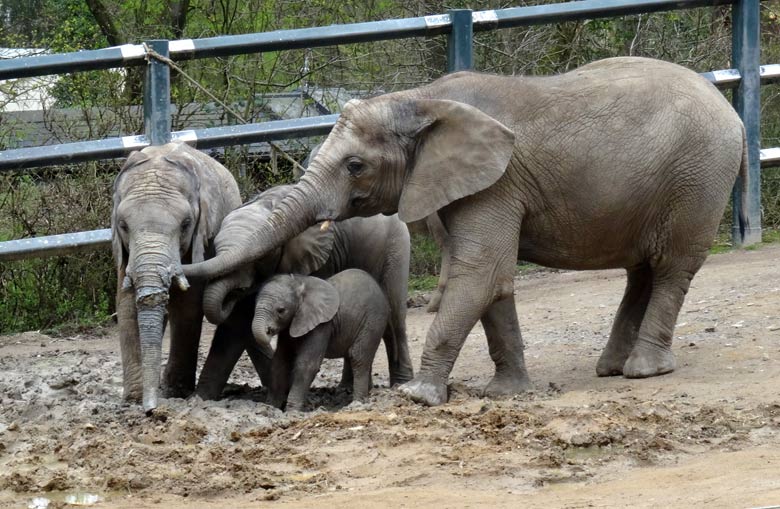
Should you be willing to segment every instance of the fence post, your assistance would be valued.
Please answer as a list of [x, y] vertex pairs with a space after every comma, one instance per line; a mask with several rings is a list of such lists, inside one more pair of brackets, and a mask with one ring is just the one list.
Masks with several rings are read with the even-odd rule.
[[[733, 91], [733, 105], [745, 125], [749, 163], [747, 184], [739, 177], [732, 192], [733, 204], [733, 222], [732, 237], [734, 245], [749, 245], [761, 242], [761, 211], [760, 134], [760, 21], [759, 0], [735, 0], [732, 9], [732, 46], [733, 66], [739, 70], [741, 77], [740, 85]], [[744, 197], [746, 201], [747, 224], [740, 224], [739, 211], [742, 204], [744, 185], [747, 185]]]
[[[171, 114], [170, 99], [171, 95], [170, 78], [170, 69], [167, 64], [149, 56], [145, 74], [144, 95], [144, 129], [147, 137], [152, 145], [161, 145], [167, 143], [171, 140]], [[169, 57], [169, 40], [152, 40], [145, 42], [147, 46], [155, 52], [165, 57]]]
[[473, 68], [473, 31], [472, 10], [468, 9], [454, 9], [447, 11], [450, 17], [452, 29], [448, 36], [448, 52], [447, 56], [448, 72], [453, 72], [461, 70], [468, 70]]

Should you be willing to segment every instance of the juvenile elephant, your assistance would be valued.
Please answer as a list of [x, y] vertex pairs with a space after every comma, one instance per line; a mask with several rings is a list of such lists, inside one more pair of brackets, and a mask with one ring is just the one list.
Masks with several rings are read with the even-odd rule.
[[513, 294], [514, 267], [517, 258], [568, 270], [626, 268], [629, 281], [608, 341], [596, 368], [598, 374], [644, 377], [665, 374], [676, 368], [671, 346], [674, 324], [691, 280], [704, 262], [737, 174], [747, 179], [744, 126], [724, 96], [704, 78], [678, 65], [646, 58], [608, 58], [555, 77], [506, 77], [466, 72], [451, 74], [423, 87], [348, 103], [304, 177], [241, 248], [185, 269], [186, 274], [214, 276], [266, 253], [316, 221], [395, 212], [406, 222], [418, 220], [438, 210], [451, 239], [450, 273], [439, 310], [429, 330], [418, 375], [400, 389], [414, 400], [433, 405], [447, 401], [446, 381], [466, 337], [478, 320], [482, 320], [496, 372], [484, 391], [489, 395], [511, 394], [529, 387]]
[[162, 146], [152, 146], [130, 154], [114, 182], [112, 224], [112, 246], [118, 274], [117, 309], [123, 370], [124, 398], [130, 400], [142, 399], [145, 411], [156, 408], [160, 379], [161, 349], [166, 313], [170, 319], [171, 335], [170, 353], [164, 377], [164, 386], [169, 396], [185, 396], [194, 389], [198, 347], [201, 332], [203, 284], [195, 282], [191, 288], [182, 271], [182, 263], [199, 262], [213, 255], [212, 243], [224, 217], [241, 202], [237, 184], [228, 170], [208, 156], [184, 144], [170, 143]]
[[[312, 274], [325, 278], [349, 268], [359, 268], [370, 274], [385, 292], [391, 308], [391, 318], [384, 337], [390, 371], [390, 384], [400, 384], [412, 380], [413, 372], [408, 350], [405, 320], [410, 250], [408, 228], [395, 216], [378, 215], [370, 218], [357, 218], [335, 223], [324, 229], [317, 225], [309, 228], [259, 259], [247, 263], [229, 273], [208, 282], [203, 299], [204, 314], [213, 323], [222, 325], [215, 336], [198, 382], [197, 393], [204, 399], [218, 399], [231, 373], [244, 350], [248, 352], [265, 386], [268, 379], [268, 367], [273, 351], [269, 343], [256, 343], [252, 338], [250, 329], [254, 300], [251, 296], [263, 282], [276, 273]], [[246, 239], [259, 224], [267, 220], [274, 208], [293, 189], [289, 184], [271, 188], [230, 213], [223, 221], [221, 229], [214, 242], [217, 254], [232, 251]], [[348, 381], [352, 374], [345, 365], [345, 377]]]
[[[434, 313], [438, 311], [441, 300], [449, 273], [449, 261], [450, 243], [448, 234], [437, 212], [433, 213], [423, 219], [407, 224], [410, 233], [420, 234], [429, 236], [433, 239], [440, 251], [441, 255], [441, 264], [439, 277], [436, 290], [433, 293], [427, 307], [427, 312]], [[300, 169], [308, 167], [309, 162], [314, 160], [322, 145], [322, 142], [313, 148], [304, 160], [301, 167], [296, 167], [293, 171], [295, 179], [299, 180], [305, 172]]]
[[306, 396], [324, 358], [342, 358], [351, 368], [353, 375], [353, 401], [359, 401], [367, 397], [371, 387], [371, 371], [374, 357], [390, 315], [390, 309], [383, 291], [369, 274], [359, 269], [347, 269], [325, 280], [311, 276], [279, 275], [272, 278], [258, 291], [252, 329], [254, 337], [261, 344], [269, 343], [271, 337], [278, 334], [277, 348], [271, 366], [271, 382], [268, 404], [284, 409], [285, 401], [288, 410], [302, 410]]

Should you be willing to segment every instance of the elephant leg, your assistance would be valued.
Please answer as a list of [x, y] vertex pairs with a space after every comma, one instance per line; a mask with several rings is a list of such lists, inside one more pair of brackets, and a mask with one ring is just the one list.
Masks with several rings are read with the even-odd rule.
[[353, 384], [354, 376], [352, 367], [348, 356], [344, 358], [342, 372], [342, 376], [338, 387], [347, 388], [352, 388]]
[[673, 267], [653, 267], [652, 288], [646, 312], [640, 328], [637, 340], [623, 368], [623, 376], [630, 378], [642, 378], [669, 373], [675, 369], [675, 361], [671, 348], [674, 327], [692, 278], [704, 261], [704, 256], [690, 260], [688, 267], [679, 263]]
[[381, 285], [385, 291], [390, 308], [390, 315], [388, 327], [383, 336], [387, 354], [391, 387], [405, 383], [411, 380], [414, 375], [413, 368], [409, 352], [406, 321], [408, 291], [409, 261], [410, 253], [407, 249], [390, 258], [396, 262], [391, 264], [385, 269]]
[[622, 375], [624, 365], [636, 343], [639, 332], [650, 298], [652, 287], [652, 271], [648, 265], [643, 265], [639, 267], [627, 269], [627, 286], [612, 327], [609, 339], [599, 359], [596, 369], [598, 376], [605, 376]]
[[291, 344], [289, 336], [286, 341], [282, 340], [278, 341], [276, 350], [271, 363], [271, 378], [266, 403], [277, 408], [283, 409], [287, 401], [292, 381], [292, 373], [296, 354], [295, 349], [295, 345]]
[[117, 319], [118, 324], [123, 374], [123, 397], [126, 401], [141, 402], [143, 390], [140, 343], [135, 302], [135, 294], [131, 291], [122, 291], [122, 285], [125, 275], [123, 268], [118, 274], [118, 283], [116, 299]]
[[217, 327], [209, 351], [198, 381], [196, 392], [203, 400], [215, 400], [220, 399], [223, 390], [236, 364], [244, 351], [244, 342], [237, 338], [234, 330], [229, 320]]
[[[287, 405], [286, 410], [302, 411], [311, 385], [320, 369], [322, 362], [325, 357], [330, 336], [330, 327], [324, 327], [322, 325], [317, 327], [300, 340], [295, 356], [292, 373], [290, 390], [287, 396]], [[356, 370], [356, 381], [359, 374]]]
[[273, 349], [269, 347], [266, 349], [260, 348], [255, 342], [250, 330], [250, 337], [245, 339], [245, 349], [264, 387], [269, 387], [271, 378], [271, 360], [274, 354]]
[[349, 350], [348, 354], [348, 358], [354, 374], [353, 387], [353, 401], [361, 401], [366, 399], [373, 385], [372, 380], [372, 368], [375, 354], [379, 345], [379, 337], [366, 334], [359, 337]]
[[439, 310], [441, 298], [445, 288], [449, 273], [450, 255], [449, 242], [449, 238], [445, 228], [439, 217], [438, 212], [430, 215], [426, 218], [426, 223], [429, 232], [440, 251], [441, 257], [441, 267], [437, 287], [431, 298], [426, 310], [430, 313], [434, 313]]
[[186, 292], [175, 287], [171, 287], [171, 301], [169, 305], [170, 337], [170, 351], [163, 378], [164, 384], [164, 393], [166, 397], [187, 397], [194, 391], [195, 385], [199, 345], [203, 318], [202, 303], [203, 285], [195, 283]]
[[[451, 244], [450, 275], [441, 302], [440, 309], [428, 331], [422, 357], [420, 371], [414, 379], [401, 387], [401, 391], [415, 401], [429, 405], [438, 405], [447, 401], [447, 385], [448, 377], [467, 335], [493, 302], [511, 297], [513, 293], [513, 280], [521, 218], [512, 217], [504, 210], [487, 211], [482, 203], [490, 203], [489, 198], [463, 200], [447, 212], [451, 215], [446, 223], [452, 239], [459, 239]], [[511, 346], [513, 352], [522, 351], [519, 335], [505, 340], [518, 343]], [[505, 368], [496, 366], [502, 374]], [[497, 223], [503, 225], [501, 229], [496, 228]]]
[[481, 320], [487, 339], [491, 358], [494, 362], [496, 367], [495, 373], [492, 379], [485, 388], [484, 393], [486, 397], [497, 397], [516, 394], [529, 389], [530, 383], [524, 360], [524, 347], [516, 311], [514, 295], [511, 295], [492, 304], [486, 311]]

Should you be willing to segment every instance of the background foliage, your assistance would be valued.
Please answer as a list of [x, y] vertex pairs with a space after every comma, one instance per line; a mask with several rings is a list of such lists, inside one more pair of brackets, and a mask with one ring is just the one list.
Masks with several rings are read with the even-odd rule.
[[[55, 52], [91, 49], [157, 38], [195, 38], [435, 14], [451, 8], [487, 9], [546, 3], [551, 1], [439, 0], [309, 0], [177, 0], [0, 0], [0, 47], [40, 48]], [[475, 36], [475, 61], [477, 70], [508, 74], [546, 74], [563, 72], [599, 58], [621, 55], [649, 56], [677, 62], [698, 71], [730, 67], [731, 26], [730, 7], [711, 7], [682, 11], [482, 32]], [[181, 65], [187, 73], [250, 121], [261, 119], [267, 110], [267, 96], [273, 92], [333, 90], [367, 95], [419, 86], [443, 74], [446, 64], [446, 39], [438, 38], [399, 40], [188, 61]], [[113, 312], [114, 267], [107, 250], [78, 256], [0, 264], [0, 332], [33, 329], [69, 322], [101, 322]], [[0, 240], [107, 227], [109, 222], [111, 184], [118, 162], [72, 165], [64, 171], [40, 170], [0, 176]], [[70, 140], [141, 133], [140, 116], [130, 106], [141, 104], [141, 68], [125, 72], [97, 71], [61, 76], [51, 92], [56, 103], [45, 115], [55, 135]], [[219, 156], [237, 174], [244, 195], [291, 178], [290, 167], [281, 161], [277, 167], [253, 157], [244, 147], [232, 147]], [[174, 118], [174, 129], [184, 129], [198, 108], [215, 109], [225, 121], [236, 123], [235, 119], [185, 79], [174, 73], [173, 100], [176, 105], [194, 105]], [[762, 1], [762, 63], [780, 63], [780, 0]], [[766, 86], [763, 92], [763, 146], [780, 146], [780, 113], [778, 89]], [[780, 228], [780, 170], [766, 170], [763, 185], [764, 223], [768, 228]], [[437, 253], [428, 241], [415, 237], [413, 275], [429, 276], [438, 269]], [[11, 126], [0, 111], [0, 149], [12, 146], [24, 133], [24, 126]], [[0, 93], [13, 94], [13, 83], [0, 84]], [[306, 154], [303, 146], [291, 154], [301, 161]], [[326, 106], [337, 112], [339, 102], [332, 99]], [[722, 231], [730, 229], [727, 214]]]

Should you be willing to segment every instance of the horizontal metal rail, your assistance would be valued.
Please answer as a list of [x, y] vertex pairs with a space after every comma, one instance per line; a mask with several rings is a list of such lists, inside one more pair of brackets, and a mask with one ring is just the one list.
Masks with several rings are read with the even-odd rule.
[[[172, 133], [172, 140], [185, 141], [200, 149], [239, 144], [246, 144], [267, 141], [327, 134], [339, 116], [335, 114], [322, 116], [239, 125], [181, 131]], [[16, 149], [0, 151], [0, 171], [5, 171], [120, 157], [126, 156], [129, 152], [143, 148], [151, 144], [145, 135], [116, 138]], [[742, 78], [736, 68], [702, 73], [702, 76], [720, 88], [726, 89], [735, 87]], [[761, 84], [780, 82], [780, 64], [761, 65]]]
[[[271, 32], [170, 41], [170, 59], [179, 60], [306, 48], [424, 36], [433, 36], [452, 32], [452, 23], [449, 14], [421, 17], [275, 31]], [[563, 3], [472, 12], [474, 31], [626, 15], [708, 6], [732, 4], [734, 0], [582, 0]], [[140, 65], [146, 62], [146, 51], [143, 44], [128, 44], [122, 46], [93, 50], [0, 60], [0, 80]]]
[[[340, 115], [335, 114], [321, 116], [248, 124], [171, 132], [172, 141], [183, 141], [199, 149], [241, 144], [245, 144], [328, 134]], [[145, 134], [99, 140], [15, 149], [0, 151], [0, 171], [6, 171], [60, 164], [67, 164], [92, 160], [122, 157], [133, 151], [149, 146], [150, 142]]]
[[0, 262], [4, 262], [31, 258], [70, 255], [82, 251], [109, 245], [111, 241], [111, 229], [101, 229], [91, 231], [36, 237], [0, 242]]

